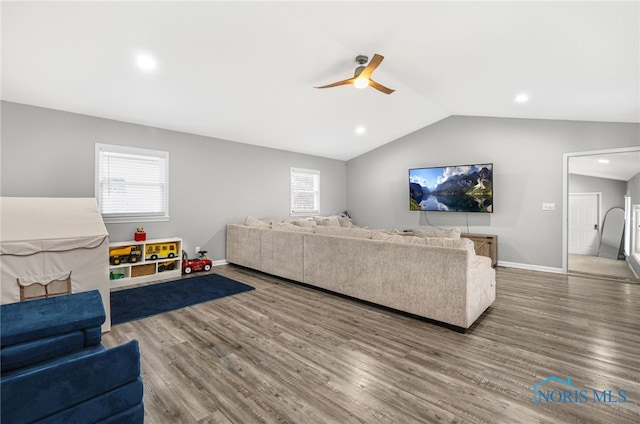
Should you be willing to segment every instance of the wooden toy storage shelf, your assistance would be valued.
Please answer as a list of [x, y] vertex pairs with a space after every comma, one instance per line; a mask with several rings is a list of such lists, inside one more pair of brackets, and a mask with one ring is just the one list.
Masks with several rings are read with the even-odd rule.
[[110, 287], [115, 288], [147, 282], [181, 277], [182, 259], [182, 241], [179, 237], [141, 241], [114, 242], [109, 244], [109, 257]]

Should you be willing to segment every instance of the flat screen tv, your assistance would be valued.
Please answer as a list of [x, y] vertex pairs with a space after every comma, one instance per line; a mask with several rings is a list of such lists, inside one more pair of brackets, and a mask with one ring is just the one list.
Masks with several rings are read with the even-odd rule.
[[493, 213], [493, 164], [488, 164], [480, 164], [409, 169], [410, 210], [415, 211], [480, 212]]

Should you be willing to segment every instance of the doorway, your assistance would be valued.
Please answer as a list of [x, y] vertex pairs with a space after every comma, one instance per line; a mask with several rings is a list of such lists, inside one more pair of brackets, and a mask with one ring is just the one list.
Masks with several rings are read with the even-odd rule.
[[[607, 211], [613, 207], [624, 207], [628, 187], [627, 182], [640, 171], [638, 164], [640, 160], [640, 147], [569, 153], [564, 155], [563, 196], [563, 273], [578, 273], [610, 278], [639, 281], [632, 271], [626, 260], [607, 259], [598, 256], [602, 221]], [[620, 164], [626, 161], [632, 164], [626, 174], [608, 175], [606, 163], [610, 160], [615, 166], [610, 166], [609, 169], [624, 168]], [[633, 201], [639, 202], [640, 198]]]

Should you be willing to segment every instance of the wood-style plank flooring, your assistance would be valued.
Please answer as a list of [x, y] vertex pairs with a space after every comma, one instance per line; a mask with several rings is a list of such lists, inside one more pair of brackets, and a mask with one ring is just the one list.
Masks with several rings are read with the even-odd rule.
[[[422, 320], [299, 285], [295, 283], [227, 264], [212, 271], [256, 287], [254, 291], [196, 305], [161, 315], [115, 326], [103, 337], [104, 345], [113, 346], [137, 338], [141, 348], [146, 423], [432, 423], [640, 423], [640, 285], [504, 268], [497, 268], [497, 301], [465, 334]], [[575, 395], [582, 403], [562, 403], [559, 397], [567, 387], [555, 382], [546, 384], [556, 402], [544, 401], [535, 406], [532, 385], [553, 375], [570, 382], [589, 399]], [[627, 402], [598, 402], [593, 399], [592, 391], [613, 390], [611, 400], [623, 400], [616, 396], [621, 389]]]

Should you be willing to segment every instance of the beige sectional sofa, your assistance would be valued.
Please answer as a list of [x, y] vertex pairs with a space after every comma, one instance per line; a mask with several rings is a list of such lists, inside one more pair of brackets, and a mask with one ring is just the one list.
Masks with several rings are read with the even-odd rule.
[[471, 239], [460, 239], [460, 230], [434, 231], [415, 230], [409, 233], [402, 233], [391, 230], [374, 230], [352, 227], [348, 222], [323, 219], [286, 222], [279, 220], [260, 220], [248, 217], [244, 224], [228, 224], [227, 229], [227, 262], [264, 272], [466, 329], [495, 301], [495, 272], [488, 257], [476, 256]]

